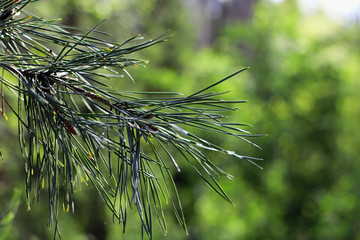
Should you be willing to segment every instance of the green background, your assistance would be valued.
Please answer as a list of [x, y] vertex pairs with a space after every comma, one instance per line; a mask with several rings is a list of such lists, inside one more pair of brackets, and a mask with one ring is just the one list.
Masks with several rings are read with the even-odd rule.
[[[164, 236], [158, 223], [154, 220], [154, 239], [202, 239], [206, 240], [269, 239], [360, 239], [360, 132], [359, 128], [360, 112], [360, 67], [360, 32], [359, 23], [355, 21], [340, 22], [333, 20], [320, 11], [304, 14], [296, 1], [286, 0], [278, 3], [262, 0], [223, 1], [157, 0], [42, 0], [29, 5], [27, 10], [46, 19], [62, 18], [62, 23], [91, 28], [103, 19], [109, 18], [99, 29], [113, 34], [114, 41], [120, 42], [141, 32], [146, 40], [155, 37], [169, 30], [176, 35], [166, 43], [154, 46], [141, 52], [137, 56], [151, 61], [146, 68], [133, 68], [128, 70], [136, 81], [135, 85], [126, 77], [116, 84], [116, 88], [124, 90], [173, 91], [190, 94], [246, 66], [250, 66], [249, 70], [217, 87], [217, 92], [231, 90], [225, 97], [229, 99], [242, 99], [250, 101], [240, 106], [241, 110], [231, 115], [229, 121], [252, 124], [250, 131], [254, 133], [267, 133], [266, 137], [251, 139], [263, 149], [262, 151], [248, 144], [219, 136], [203, 135], [224, 147], [248, 155], [263, 158], [262, 170], [233, 158], [208, 152], [207, 156], [235, 177], [233, 182], [224, 178], [219, 181], [235, 204], [230, 205], [209, 188], [189, 166], [181, 163], [181, 173], [175, 175], [182, 201], [190, 235], [185, 234], [177, 223], [169, 204], [167, 212], [168, 233]], [[54, 228], [47, 228], [48, 210], [46, 191], [42, 195], [38, 204], [33, 205], [31, 211], [27, 211], [25, 200], [25, 170], [18, 143], [16, 120], [0, 118], [0, 147], [2, 155], [0, 159], [0, 237], [7, 235], [6, 239], [53, 239]], [[60, 212], [59, 224], [63, 239], [142, 239], [136, 211], [131, 212], [125, 235], [121, 225], [114, 223], [110, 212], [98, 197], [92, 187], [84, 184], [75, 194], [75, 214]]]

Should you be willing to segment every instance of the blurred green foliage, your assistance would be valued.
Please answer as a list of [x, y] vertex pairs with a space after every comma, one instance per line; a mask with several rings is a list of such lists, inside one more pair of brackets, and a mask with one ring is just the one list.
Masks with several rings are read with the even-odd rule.
[[[248, 72], [218, 87], [219, 91], [231, 90], [228, 99], [250, 99], [241, 111], [230, 117], [242, 122], [252, 123], [254, 132], [268, 133], [268, 137], [257, 139], [256, 143], [263, 148], [262, 152], [248, 145], [228, 139], [214, 139], [223, 146], [264, 158], [264, 171], [236, 160], [217, 155], [210, 156], [214, 161], [235, 176], [235, 181], [220, 180], [236, 206], [231, 206], [209, 189], [190, 168], [183, 165], [181, 173], [174, 175], [182, 198], [190, 235], [186, 236], [177, 223], [169, 208], [167, 219], [169, 231], [166, 237], [162, 234], [159, 226], [155, 226], [154, 239], [235, 239], [360, 239], [360, 164], [358, 159], [360, 140], [359, 121], [360, 117], [359, 92], [360, 31], [357, 23], [341, 24], [330, 19], [320, 11], [309, 15], [301, 14], [296, 1], [288, 0], [276, 4], [268, 1], [257, 1], [253, 7], [251, 20], [227, 19], [209, 45], [199, 43], [202, 31], [194, 15], [200, 9], [193, 9], [179, 0], [143, 0], [139, 1], [95, 0], [43, 0], [32, 4], [32, 11], [45, 18], [62, 17], [65, 23], [91, 27], [104, 18], [111, 17], [103, 26], [103, 30], [114, 34], [114, 38], [121, 40], [138, 33], [142, 33], [149, 38], [170, 29], [177, 34], [165, 45], [159, 45], [143, 52], [141, 57], [151, 60], [147, 69], [132, 69], [131, 73], [136, 81], [134, 86], [128, 78], [118, 84], [119, 88], [164, 91], [173, 91], [189, 93], [221, 78], [244, 66], [252, 67]], [[111, 215], [91, 189], [84, 185], [83, 190], [76, 193], [76, 214], [61, 213], [60, 228], [63, 239], [139, 239], [141, 235], [136, 216], [130, 218], [126, 234], [122, 233], [121, 226], [112, 223]], [[24, 186], [23, 162], [18, 150], [15, 124], [0, 118], [0, 145], [4, 160], [0, 160], [0, 213], [7, 213], [14, 187]], [[53, 229], [46, 228], [47, 208], [43, 201], [27, 213], [23, 198], [14, 220], [11, 233], [7, 239], [52, 239]], [[224, 1], [225, 6], [233, 1]]]

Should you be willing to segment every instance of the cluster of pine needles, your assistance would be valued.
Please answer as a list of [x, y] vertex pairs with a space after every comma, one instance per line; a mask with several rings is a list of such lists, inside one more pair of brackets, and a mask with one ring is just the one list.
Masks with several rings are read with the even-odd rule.
[[[221, 114], [230, 110], [237, 110], [230, 105], [245, 101], [227, 101], [218, 98], [225, 93], [215, 93], [208, 90], [247, 69], [242, 69], [223, 79], [188, 96], [175, 93], [132, 92], [116, 90], [107, 84], [107, 80], [129, 74], [125, 69], [131, 66], [144, 65], [147, 61], [135, 58], [133, 53], [168, 40], [168, 33], [146, 42], [139, 34], [121, 43], [106, 41], [108, 34], [97, 30], [98, 26], [88, 30], [74, 27], [64, 26], [55, 21], [48, 21], [27, 12], [24, 8], [32, 0], [2, 0], [0, 4], [0, 20], [1, 114], [7, 119], [6, 111], [11, 111], [17, 117], [21, 151], [26, 161], [26, 193], [29, 210], [32, 203], [38, 199], [43, 188], [47, 188], [49, 203], [49, 223], [57, 223], [59, 205], [66, 211], [74, 211], [74, 190], [82, 182], [90, 182], [118, 221], [126, 226], [128, 208], [136, 208], [142, 223], [142, 233], [152, 238], [152, 219], [155, 214], [164, 232], [167, 231], [163, 207], [164, 202], [172, 204], [178, 221], [186, 231], [186, 227], [181, 205], [172, 174], [173, 170], [181, 171], [173, 152], [180, 153], [182, 160], [190, 164], [205, 182], [225, 199], [231, 201], [215, 179], [220, 175], [232, 177], [212, 163], [204, 154], [204, 150], [219, 152], [256, 164], [252, 161], [258, 159], [240, 155], [216, 145], [192, 133], [188, 129], [198, 129], [216, 134], [229, 135], [249, 142], [246, 137], [255, 136], [240, 128], [245, 124], [225, 123], [221, 120], [227, 117]], [[7, 94], [15, 94], [18, 100], [16, 105], [7, 100]], [[103, 39], [95, 37], [103, 35]]]

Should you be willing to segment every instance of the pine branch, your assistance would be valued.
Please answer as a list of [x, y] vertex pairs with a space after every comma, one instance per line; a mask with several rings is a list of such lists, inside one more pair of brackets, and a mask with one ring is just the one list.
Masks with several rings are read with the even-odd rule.
[[[130, 66], [145, 65], [147, 61], [132, 57], [133, 53], [166, 41], [170, 37], [167, 33], [152, 40], [139, 42], [142, 36], [137, 35], [120, 44], [94, 37], [93, 33], [108, 36], [108, 34], [96, 30], [100, 24], [89, 30], [74, 28], [78, 33], [68, 32], [69, 27], [60, 25], [55, 21], [46, 21], [23, 10], [31, 1], [0, 1], [0, 20], [1, 42], [0, 65], [4, 71], [0, 79], [1, 85], [2, 113], [6, 117], [6, 108], [13, 112], [18, 119], [20, 146], [26, 162], [26, 190], [29, 210], [45, 186], [49, 195], [49, 224], [58, 219], [59, 197], [64, 196], [63, 206], [65, 211], [74, 210], [74, 188], [82, 182], [87, 181], [91, 183], [117, 219], [122, 222], [125, 230], [128, 207], [135, 205], [142, 223], [142, 228], [150, 238], [152, 234], [152, 215], [154, 210], [164, 233], [166, 229], [162, 203], [164, 200], [172, 202], [176, 216], [186, 232], [185, 220], [178, 194], [171, 173], [172, 167], [180, 172], [178, 161], [173, 155], [176, 151], [188, 162], [206, 183], [227, 201], [232, 202], [215, 179], [220, 175], [231, 176], [210, 161], [203, 152], [208, 150], [229, 155], [251, 163], [259, 167], [255, 162], [259, 159], [237, 154], [202, 138], [189, 131], [197, 129], [215, 134], [227, 135], [252, 143], [245, 138], [260, 136], [251, 134], [241, 128], [242, 124], [221, 122], [227, 117], [223, 113], [237, 110], [230, 105], [246, 101], [227, 101], [219, 98], [223, 93], [208, 92], [215, 86], [242, 72], [245, 68], [195, 93], [185, 97], [176, 93], [133, 93], [111, 89], [106, 83], [106, 79], [122, 76], [122, 72], [128, 74], [125, 68]], [[4, 93], [4, 87], [10, 90], [18, 96], [18, 106], [13, 106], [8, 102]]]

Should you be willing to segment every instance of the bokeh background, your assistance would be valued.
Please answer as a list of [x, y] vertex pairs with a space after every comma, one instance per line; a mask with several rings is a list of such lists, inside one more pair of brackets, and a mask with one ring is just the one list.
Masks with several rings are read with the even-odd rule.
[[[189, 94], [228, 75], [245, 66], [250, 66], [249, 70], [219, 86], [218, 91], [232, 90], [225, 97], [229, 99], [244, 99], [250, 102], [241, 105], [241, 110], [231, 115], [229, 120], [251, 124], [250, 131], [254, 133], [267, 133], [267, 137], [253, 139], [263, 150], [233, 139], [216, 136], [215, 141], [224, 147], [233, 149], [242, 154], [263, 158], [262, 170], [244, 162], [222, 155], [206, 153], [212, 160], [234, 176], [234, 181], [220, 179], [221, 183], [234, 203], [234, 207], [223, 200], [204, 183], [188, 165], [181, 164], [182, 172], [174, 176], [181, 196], [189, 230], [189, 237], [185, 234], [177, 223], [169, 204], [167, 212], [168, 233], [164, 236], [158, 224], [154, 221], [154, 239], [232, 240], [243, 239], [360, 239], [360, 80], [360, 46], [359, 1], [231, 0], [42, 0], [29, 5], [27, 10], [46, 19], [61, 18], [64, 24], [91, 28], [102, 20], [109, 18], [99, 29], [113, 34], [113, 39], [120, 42], [141, 32], [146, 40], [155, 37], [169, 30], [176, 35], [167, 42], [142, 51], [138, 56], [151, 61], [147, 68], [133, 68], [129, 70], [135, 80], [135, 86], [127, 77], [117, 84], [117, 88], [127, 90], [174, 91]], [[48, 210], [46, 191], [42, 196], [38, 204], [33, 205], [31, 211], [27, 211], [25, 201], [24, 162], [19, 151], [16, 120], [0, 118], [0, 235], [5, 225], [10, 232], [6, 239], [53, 239], [54, 228], [47, 228]], [[111, 214], [91, 186], [85, 186], [77, 190], [75, 214], [60, 212], [60, 228], [63, 239], [85, 240], [106, 239], [141, 239], [140, 227], [135, 210], [130, 216], [126, 234], [122, 233], [122, 226], [113, 222]], [[215, 138], [207, 133], [206, 138]]]

